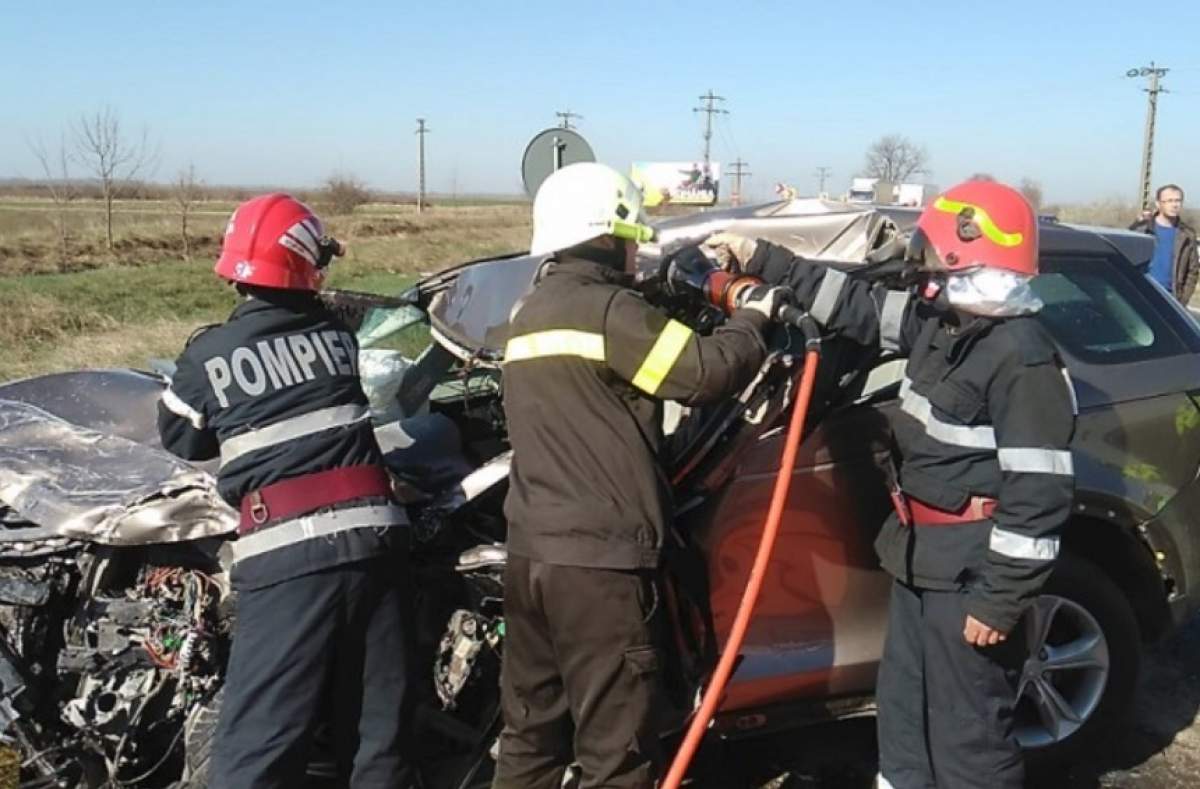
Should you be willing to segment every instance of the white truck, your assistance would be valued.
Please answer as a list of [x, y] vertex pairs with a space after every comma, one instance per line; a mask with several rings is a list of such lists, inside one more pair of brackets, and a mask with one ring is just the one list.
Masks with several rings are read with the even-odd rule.
[[854, 177], [847, 195], [847, 202], [920, 207], [925, 205], [937, 194], [937, 188], [931, 184], [913, 183], [896, 184], [871, 177]]
[[876, 187], [881, 179], [868, 177], [854, 177], [852, 181], [847, 197], [847, 202], [854, 203], [874, 203], [878, 202], [876, 196]]
[[895, 204], [902, 206], [922, 207], [929, 203], [938, 193], [938, 189], [935, 185], [919, 183], [902, 183], [896, 188]]

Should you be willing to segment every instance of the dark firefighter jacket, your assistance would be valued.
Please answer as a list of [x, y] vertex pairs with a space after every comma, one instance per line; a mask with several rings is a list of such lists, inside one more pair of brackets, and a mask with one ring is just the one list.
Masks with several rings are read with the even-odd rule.
[[[178, 360], [176, 372], [159, 405], [159, 431], [166, 449], [191, 461], [221, 458], [217, 484], [222, 497], [236, 509], [246, 494], [282, 480], [345, 466], [380, 464], [381, 459], [358, 375], [356, 338], [310, 294], [272, 294], [270, 302], [256, 297], [239, 304], [227, 322], [194, 335]], [[404, 522], [404, 513], [385, 499], [370, 498], [339, 503], [335, 508], [254, 532], [235, 543], [234, 584], [243, 589], [260, 587], [336, 565], [382, 554], [394, 539], [388, 527]]]
[[505, 512], [509, 523], [508, 548], [514, 554], [554, 564], [613, 569], [651, 568], [657, 566], [672, 507], [670, 486], [660, 461], [662, 399], [695, 404], [725, 397], [749, 382], [764, 359], [763, 316], [753, 310], [740, 310], [709, 336], [699, 336], [650, 305], [625, 285], [627, 277], [611, 268], [582, 259], [565, 259], [552, 265], [511, 321], [504, 366], [504, 405], [514, 457]]
[[876, 342], [909, 358], [900, 390], [900, 413], [894, 421], [900, 485], [906, 495], [941, 510], [958, 511], [973, 495], [999, 500], [991, 518], [966, 524], [902, 526], [894, 515], [883, 527], [876, 544], [883, 568], [909, 585], [933, 589], [965, 589], [969, 594], [968, 611], [980, 621], [1007, 631], [1014, 626], [1029, 599], [1040, 590], [1058, 553], [1060, 531], [1070, 511], [1074, 486], [1072, 457], [1068, 445], [1074, 429], [1074, 389], [1050, 337], [1033, 317], [998, 319], [977, 318], [959, 328], [946, 311], [911, 293], [876, 289], [822, 264], [801, 260], [783, 248], [761, 241], [747, 269], [773, 283], [791, 284], [801, 304], [831, 331], [846, 333], [861, 342]]

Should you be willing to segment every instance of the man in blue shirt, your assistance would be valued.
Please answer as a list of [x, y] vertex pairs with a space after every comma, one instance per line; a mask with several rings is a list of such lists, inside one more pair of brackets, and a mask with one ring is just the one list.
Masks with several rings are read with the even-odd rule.
[[1173, 292], [1173, 273], [1174, 263], [1173, 256], [1174, 244], [1177, 230], [1173, 224], [1162, 224], [1160, 214], [1154, 223], [1153, 232], [1156, 238], [1156, 246], [1147, 274], [1170, 292]]
[[1197, 239], [1195, 231], [1181, 219], [1184, 194], [1181, 188], [1171, 183], [1159, 188], [1156, 193], [1156, 210], [1153, 215], [1133, 224], [1130, 229], [1156, 236], [1155, 251], [1147, 271], [1147, 276], [1158, 282], [1185, 305], [1189, 302], [1195, 290], [1200, 269], [1200, 262], [1197, 255]]

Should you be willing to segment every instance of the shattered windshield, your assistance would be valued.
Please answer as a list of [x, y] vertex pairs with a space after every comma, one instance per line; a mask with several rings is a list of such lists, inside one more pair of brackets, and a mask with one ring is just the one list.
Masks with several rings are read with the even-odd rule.
[[410, 303], [398, 306], [376, 306], [368, 309], [358, 330], [360, 379], [374, 418], [378, 423], [414, 414], [424, 409], [428, 401], [463, 400], [483, 393], [494, 393], [498, 388], [496, 372], [470, 365], [433, 342], [429, 314], [423, 309]]
[[429, 326], [426, 313], [416, 305], [406, 305], [396, 307], [373, 307], [368, 310], [357, 333], [360, 349], [371, 349], [383, 351], [396, 351], [409, 358], [415, 358], [430, 342]]

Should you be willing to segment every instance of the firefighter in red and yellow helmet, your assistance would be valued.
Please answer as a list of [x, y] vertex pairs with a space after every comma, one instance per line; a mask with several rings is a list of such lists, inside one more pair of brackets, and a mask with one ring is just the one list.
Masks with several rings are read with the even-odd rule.
[[219, 494], [242, 514], [232, 555], [232, 584], [239, 594], [235, 631], [207, 786], [288, 789], [302, 784], [312, 735], [328, 693], [337, 761], [352, 787], [407, 787], [411, 780], [401, 753], [406, 651], [403, 547], [406, 521], [403, 509], [394, 503], [359, 376], [357, 340], [351, 332], [316, 296], [330, 260], [344, 251], [307, 207], [287, 194], [268, 194], [241, 204], [230, 220], [215, 270], [245, 297], [225, 323], [200, 332], [188, 342], [159, 406], [159, 431], [165, 448], [190, 460], [219, 459]]
[[910, 291], [889, 291], [833, 267], [800, 259], [775, 244], [723, 234], [708, 240], [723, 257], [772, 283], [791, 285], [799, 301], [826, 329], [868, 346], [877, 343], [908, 358], [893, 426], [896, 446], [891, 483], [895, 511], [882, 528], [875, 545], [883, 567], [893, 578], [887, 635], [877, 686], [880, 771], [877, 785], [883, 789], [1018, 789], [1023, 786], [1023, 757], [1012, 727], [1016, 685], [1025, 658], [1013, 630], [1053, 569], [1073, 494], [1073, 464], [1068, 444], [1073, 432], [1075, 405], [1072, 383], [1049, 335], [1032, 316], [1043, 306], [1030, 284], [1038, 271], [1038, 221], [1020, 192], [996, 182], [966, 182], [939, 196], [919, 217], [906, 253], [921, 282]]

